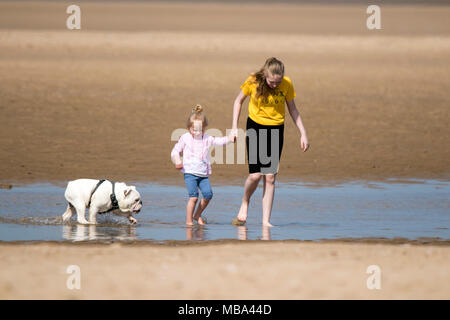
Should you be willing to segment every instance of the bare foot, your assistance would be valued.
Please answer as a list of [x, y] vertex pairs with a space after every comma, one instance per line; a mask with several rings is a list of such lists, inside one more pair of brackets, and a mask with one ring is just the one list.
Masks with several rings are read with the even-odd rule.
[[265, 227], [274, 227], [271, 223], [267, 222], [264, 222], [263, 225]]
[[195, 225], [191, 222], [186, 222], [186, 225], [188, 226], [192, 226]]
[[248, 211], [248, 204], [245, 204], [243, 202], [240, 208], [239, 212], [236, 219], [241, 222], [245, 223], [246, 219], [247, 221]]
[[194, 217], [194, 221], [195, 219], [199, 225], [204, 225], [208, 222], [206, 222], [206, 217], [205, 219], [201, 217], [195, 218], [197, 217]]

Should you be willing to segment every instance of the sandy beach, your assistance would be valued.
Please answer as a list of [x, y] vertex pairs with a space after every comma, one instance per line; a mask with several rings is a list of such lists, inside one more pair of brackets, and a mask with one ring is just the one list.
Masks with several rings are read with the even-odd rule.
[[[240, 299], [448, 299], [450, 295], [449, 279], [450, 248], [446, 246], [418, 246], [414, 245], [280, 242], [220, 242], [192, 245], [113, 244], [109, 245], [81, 244], [0, 244], [0, 299]], [[68, 289], [66, 282], [71, 274], [66, 272], [69, 265], [77, 265], [80, 269], [80, 289]], [[372, 274], [365, 273], [370, 265], [378, 265], [380, 272], [380, 289], [367, 289], [367, 280]]]
[[[311, 149], [301, 153], [298, 131], [287, 114], [283, 152], [278, 179], [282, 182], [296, 181], [328, 183], [338, 181], [401, 179], [419, 178], [448, 180], [450, 176], [450, 99], [449, 95], [450, 75], [450, 6], [444, 1], [428, 6], [421, 4], [382, 5], [382, 30], [369, 31], [366, 27], [366, 4], [355, 3], [343, 5], [283, 4], [176, 2], [178, 3], [117, 1], [111, 2], [80, 1], [83, 29], [70, 31], [66, 27], [66, 8], [73, 3], [62, 1], [0, 1], [0, 189], [10, 189], [23, 184], [49, 182], [61, 185], [78, 178], [105, 178], [117, 181], [171, 184], [184, 184], [183, 179], [170, 160], [173, 130], [183, 128], [191, 108], [198, 103], [203, 105], [215, 135], [222, 135], [231, 127], [233, 101], [247, 76], [261, 67], [267, 57], [275, 56], [282, 60], [297, 92], [296, 103], [308, 133]], [[129, 244], [17, 243], [0, 243], [0, 299], [450, 299], [450, 247], [446, 244], [362, 243], [351, 240], [347, 242], [248, 241], [176, 242], [162, 245], [138, 242]], [[213, 164], [212, 185], [243, 185], [248, 171], [247, 164]], [[366, 269], [372, 265], [380, 266], [381, 290], [368, 290]], [[67, 289], [67, 268], [71, 265], [80, 266], [81, 290]], [[241, 113], [239, 127], [245, 128], [248, 99]]]

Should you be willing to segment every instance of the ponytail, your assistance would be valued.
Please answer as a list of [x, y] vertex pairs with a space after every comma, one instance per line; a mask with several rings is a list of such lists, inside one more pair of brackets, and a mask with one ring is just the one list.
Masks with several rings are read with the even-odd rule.
[[187, 120], [187, 128], [188, 128], [192, 127], [194, 119], [195, 120], [201, 120], [202, 122], [202, 126], [205, 127], [209, 124], [208, 123], [206, 116], [203, 114], [203, 110], [204, 108], [199, 104], [197, 104], [192, 110]]

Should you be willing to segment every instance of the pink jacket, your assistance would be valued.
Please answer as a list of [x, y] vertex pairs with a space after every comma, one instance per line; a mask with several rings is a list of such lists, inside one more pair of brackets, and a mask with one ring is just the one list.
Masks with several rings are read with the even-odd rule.
[[224, 145], [231, 141], [228, 136], [220, 137], [214, 137], [204, 134], [202, 138], [194, 138], [189, 131], [181, 136], [179, 140], [175, 145], [171, 152], [171, 159], [177, 164], [181, 163], [180, 157], [180, 153], [183, 152], [183, 161], [182, 159], [183, 166], [182, 173], [188, 173], [200, 176], [207, 176], [212, 173], [210, 161], [210, 148], [214, 145]]

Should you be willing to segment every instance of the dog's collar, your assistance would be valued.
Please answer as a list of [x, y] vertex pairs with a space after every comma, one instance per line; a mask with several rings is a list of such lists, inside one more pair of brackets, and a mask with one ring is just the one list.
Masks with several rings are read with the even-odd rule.
[[[119, 204], [115, 194], [115, 182], [111, 181], [110, 181], [112, 185], [112, 192], [110, 195], [111, 203], [112, 207], [108, 210], [103, 212], [99, 212], [99, 214], [107, 213], [114, 210], [119, 209]], [[95, 192], [98, 188], [106, 179], [101, 179], [103, 180], [99, 180], [99, 181], [91, 193], [91, 194], [87, 208], [88, 207], [89, 209], [90, 206], [92, 197]]]

